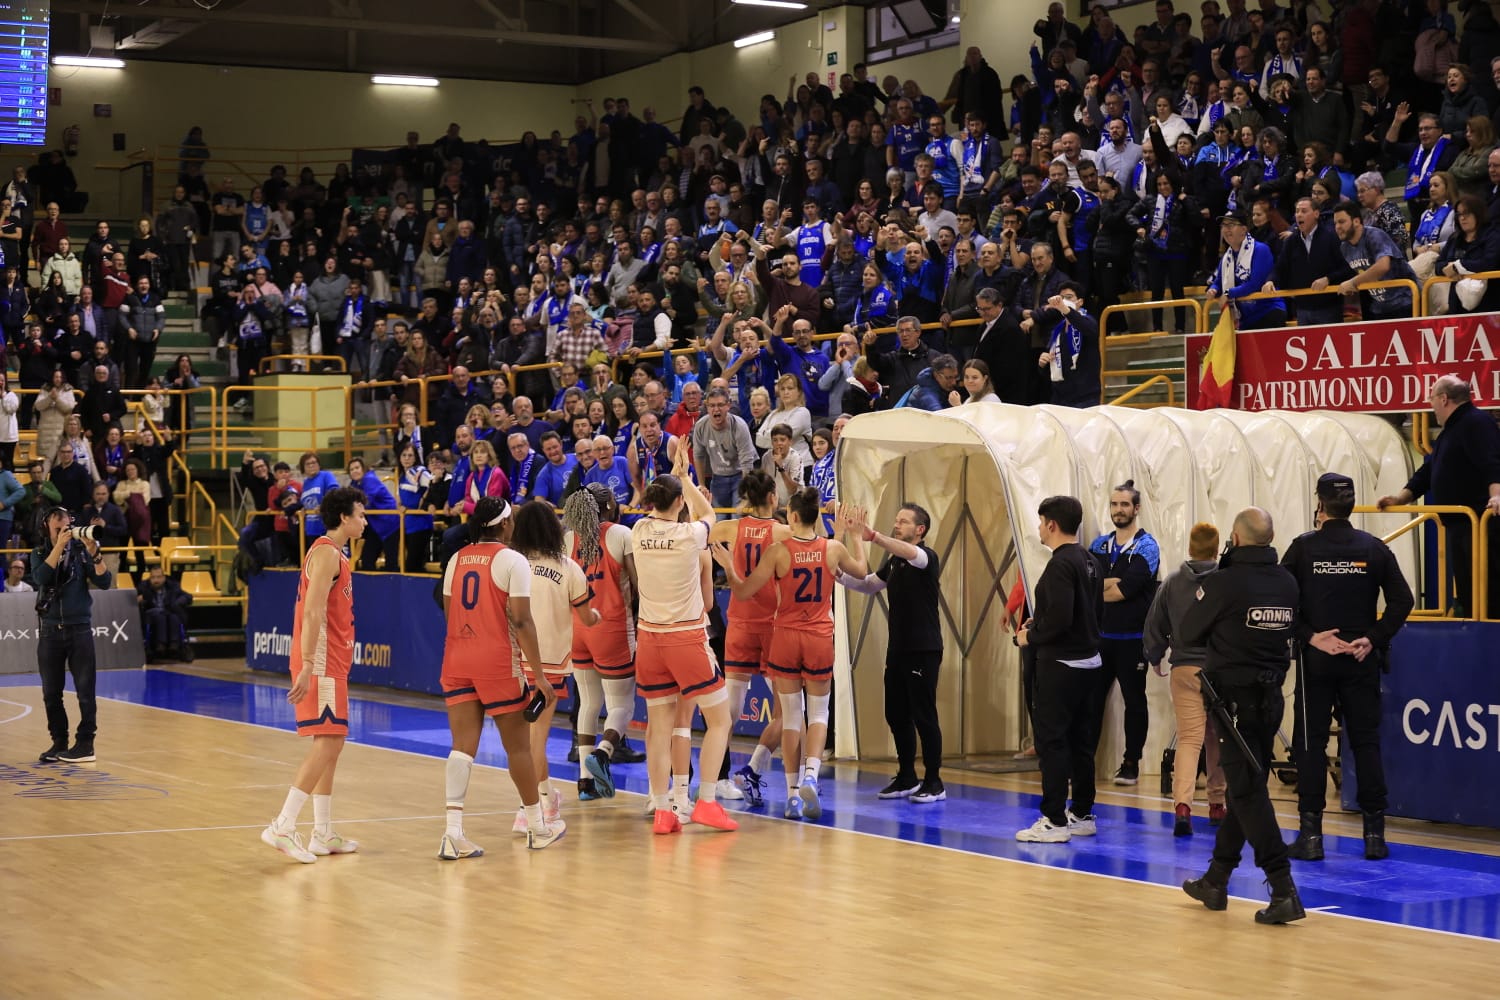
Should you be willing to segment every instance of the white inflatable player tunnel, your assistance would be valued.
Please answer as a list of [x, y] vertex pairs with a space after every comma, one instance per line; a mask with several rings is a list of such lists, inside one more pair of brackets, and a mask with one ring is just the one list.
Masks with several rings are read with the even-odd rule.
[[[839, 500], [869, 507], [873, 524], [887, 532], [901, 503], [920, 503], [933, 520], [927, 543], [940, 557], [944, 651], [938, 698], [946, 758], [1013, 752], [1031, 732], [1024, 716], [1019, 652], [1002, 626], [1005, 600], [1019, 576], [1030, 593], [1050, 556], [1037, 537], [1037, 506], [1047, 495], [1070, 494], [1084, 501], [1083, 543], [1110, 529], [1108, 502], [1111, 487], [1132, 479], [1143, 497], [1139, 523], [1157, 538], [1162, 554], [1162, 579], [1184, 561], [1192, 524], [1213, 522], [1226, 542], [1235, 513], [1249, 505], [1265, 507], [1274, 517], [1278, 552], [1313, 523], [1315, 479], [1327, 470], [1352, 477], [1360, 504], [1399, 490], [1411, 473], [1410, 450], [1390, 422], [1363, 414], [1134, 409], [1109, 405], [1086, 409], [989, 403], [965, 405], [936, 413], [907, 409], [862, 415], [845, 426], [837, 453]], [[891, 614], [886, 596], [841, 591], [838, 616], [836, 753], [841, 757], [892, 758], [895, 750], [884, 717], [883, 677]], [[1152, 673], [1148, 682], [1151, 724], [1141, 771], [1154, 774], [1175, 732], [1167, 679]], [[1117, 689], [1111, 699], [1098, 759], [1101, 772], [1113, 772], [1123, 740]], [[1418, 538], [1411, 531], [1393, 546], [1415, 590], [1419, 571]], [[1355, 525], [1382, 535], [1406, 521], [1405, 515], [1355, 515]], [[872, 570], [885, 554], [871, 552]]]

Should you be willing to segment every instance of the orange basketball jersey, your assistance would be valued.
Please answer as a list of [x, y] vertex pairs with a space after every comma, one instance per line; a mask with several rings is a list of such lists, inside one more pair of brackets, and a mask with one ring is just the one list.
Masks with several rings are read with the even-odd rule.
[[833, 585], [833, 567], [827, 564], [828, 540], [820, 537], [810, 540], [803, 540], [792, 537], [782, 543], [789, 552], [791, 564], [788, 574], [777, 581], [779, 600], [775, 618], [775, 628], [830, 636], [834, 633], [831, 612]]
[[[350, 562], [343, 550], [325, 536], [319, 536], [308, 550], [308, 557], [321, 546], [332, 549], [339, 557], [339, 569], [327, 598], [324, 625], [316, 646], [314, 667], [321, 667], [324, 676], [332, 678], [347, 678], [352, 664], [354, 641], [354, 621], [352, 605], [352, 575]], [[300, 576], [294, 618], [290, 663], [292, 676], [296, 677], [304, 667], [302, 652], [303, 607], [309, 583], [305, 562]]]
[[[777, 521], [748, 515], [736, 521], [736, 534], [732, 549], [735, 569], [743, 580], [751, 575], [773, 543], [773, 531]], [[731, 596], [728, 611], [730, 621], [737, 627], [770, 627], [776, 615], [778, 603], [776, 588], [764, 587], [747, 601]]]
[[600, 553], [592, 565], [584, 565], [578, 557], [578, 539], [574, 537], [571, 556], [584, 570], [589, 585], [591, 606], [599, 612], [601, 624], [625, 621], [628, 617], [626, 600], [621, 584], [624, 566], [610, 553], [607, 536], [614, 524], [610, 522], [602, 522], [599, 526], [598, 547]]
[[482, 542], [465, 546], [451, 559], [444, 583], [444, 593], [448, 598], [446, 636], [442, 675], [472, 679], [520, 676], [519, 657], [508, 616], [508, 606], [511, 595], [530, 597], [530, 568], [524, 557], [498, 542]]

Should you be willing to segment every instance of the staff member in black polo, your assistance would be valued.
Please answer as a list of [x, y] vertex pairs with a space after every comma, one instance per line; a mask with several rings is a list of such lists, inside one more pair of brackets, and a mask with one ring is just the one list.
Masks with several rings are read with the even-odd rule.
[[[1332, 710], [1341, 711], [1343, 730], [1354, 754], [1367, 860], [1388, 857], [1384, 835], [1384, 813], [1388, 802], [1378, 735], [1381, 713], [1380, 675], [1390, 642], [1414, 608], [1413, 594], [1392, 553], [1381, 539], [1353, 527], [1348, 520], [1356, 501], [1353, 479], [1336, 473], [1324, 473], [1316, 484], [1318, 529], [1299, 536], [1288, 548], [1281, 564], [1298, 580], [1300, 596], [1296, 633], [1300, 658], [1295, 700], [1294, 758], [1297, 765], [1300, 833], [1288, 851], [1293, 859], [1313, 861], [1324, 859], [1321, 822], [1326, 800], [1326, 751]], [[1384, 595], [1385, 613], [1377, 614], [1379, 596]]]
[[[1240, 512], [1234, 521], [1230, 544], [1221, 557], [1219, 569], [1205, 576], [1177, 632], [1183, 645], [1207, 647], [1202, 676], [1206, 708], [1214, 714], [1221, 761], [1228, 784], [1229, 810], [1217, 834], [1210, 866], [1204, 876], [1182, 883], [1185, 892], [1211, 910], [1226, 909], [1228, 879], [1239, 863], [1244, 843], [1248, 840], [1272, 890], [1270, 904], [1256, 913], [1256, 922], [1278, 925], [1305, 917], [1266, 785], [1267, 767], [1284, 706], [1281, 688], [1290, 659], [1299, 594], [1295, 578], [1277, 563], [1272, 519], [1266, 511], [1252, 506]], [[1226, 726], [1207, 691], [1212, 684], [1254, 760], [1248, 758]]]
[[[942, 740], [936, 701], [937, 686], [943, 646], [938, 613], [940, 577], [939, 556], [925, 544], [930, 526], [930, 514], [918, 504], [901, 505], [889, 536], [866, 528], [864, 539], [890, 553], [879, 570], [858, 581], [842, 575], [838, 580], [850, 589], [870, 595], [887, 589], [889, 610], [885, 681], [885, 712], [897, 751], [898, 773], [879, 793], [881, 799], [907, 798], [918, 803], [938, 802], [947, 798], [941, 778]], [[918, 737], [920, 741], [925, 775], [919, 782], [915, 767]]]
[[[39, 622], [38, 658], [46, 716], [52, 743], [39, 757], [40, 763], [95, 761], [94, 742], [96, 730], [95, 659], [92, 631], [92, 601], [87, 585], [107, 589], [112, 581], [97, 542], [74, 539], [71, 528], [72, 516], [66, 508], [53, 506], [44, 519], [48, 539], [31, 552], [31, 568], [36, 587]], [[68, 748], [69, 722], [63, 699], [66, 673], [71, 672], [81, 714], [73, 747]]]
[[[1500, 559], [1495, 553], [1500, 550], [1500, 431], [1491, 415], [1473, 407], [1471, 385], [1455, 375], [1444, 375], [1435, 380], [1429, 400], [1441, 429], [1431, 453], [1399, 494], [1379, 498], [1378, 507], [1408, 504], [1425, 494], [1430, 505], [1464, 505], [1479, 515], [1487, 508], [1496, 512], [1489, 525], [1491, 554], [1488, 571], [1488, 618], [1500, 618]], [[1473, 600], [1473, 551], [1471, 525], [1468, 517], [1447, 515], [1442, 518], [1446, 531], [1447, 564], [1461, 614], [1482, 617]]]
[[[1077, 498], [1053, 495], [1039, 504], [1039, 536], [1052, 555], [1035, 589], [1033, 617], [1019, 628], [1015, 642], [1024, 648], [1036, 647], [1035, 703], [1033, 712], [1037, 753], [1042, 772], [1042, 816], [1015, 835], [1018, 842], [1065, 843], [1075, 836], [1092, 836], [1098, 831], [1093, 811], [1096, 791], [1094, 761], [1098, 732], [1094, 705], [1102, 680], [1099, 619], [1104, 599], [1103, 575], [1096, 561], [1077, 543], [1083, 508]], [[1072, 810], [1067, 808], [1070, 781], [1072, 788]]]

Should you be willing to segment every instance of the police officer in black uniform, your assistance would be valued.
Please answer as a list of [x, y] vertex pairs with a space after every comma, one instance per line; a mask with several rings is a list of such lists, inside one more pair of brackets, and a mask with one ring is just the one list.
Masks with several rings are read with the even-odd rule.
[[[1298, 596], [1297, 580], [1277, 564], [1272, 519], [1266, 511], [1251, 506], [1238, 514], [1219, 569], [1205, 577], [1178, 631], [1183, 646], [1206, 646], [1205, 701], [1215, 717], [1221, 760], [1228, 784], [1229, 810], [1217, 834], [1211, 864], [1203, 877], [1183, 882], [1184, 891], [1213, 911], [1226, 909], [1228, 879], [1240, 860], [1247, 839], [1272, 891], [1269, 905], [1255, 914], [1258, 923], [1281, 924], [1305, 917], [1267, 789], [1267, 765], [1285, 704], [1280, 691], [1290, 661]], [[1254, 760], [1248, 759], [1222, 721], [1206, 683], [1210, 681]]]
[[[1316, 489], [1320, 527], [1293, 540], [1281, 562], [1297, 579], [1301, 596], [1296, 631], [1299, 665], [1295, 702], [1294, 760], [1297, 764], [1300, 832], [1288, 852], [1294, 860], [1323, 860], [1322, 816], [1326, 799], [1326, 751], [1332, 710], [1341, 711], [1343, 730], [1354, 754], [1367, 860], [1388, 857], [1384, 835], [1384, 812], [1388, 801], [1378, 738], [1381, 709], [1380, 672], [1385, 668], [1389, 644], [1414, 608], [1413, 594], [1389, 548], [1379, 538], [1353, 527], [1348, 520], [1356, 500], [1351, 478], [1332, 472], [1320, 476]], [[1377, 618], [1377, 602], [1383, 593], [1386, 609]]]

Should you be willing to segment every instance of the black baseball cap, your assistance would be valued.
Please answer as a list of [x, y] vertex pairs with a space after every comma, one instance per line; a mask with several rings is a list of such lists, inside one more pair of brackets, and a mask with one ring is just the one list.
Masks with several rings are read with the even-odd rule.
[[1335, 500], [1344, 494], [1352, 494], [1355, 490], [1355, 485], [1351, 478], [1342, 474], [1332, 472], [1328, 472], [1321, 475], [1317, 481], [1316, 494], [1319, 499]]
[[1221, 224], [1225, 222], [1231, 222], [1248, 227], [1249, 224], [1247, 215], [1241, 211], [1231, 211], [1220, 215], [1216, 221]]

